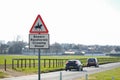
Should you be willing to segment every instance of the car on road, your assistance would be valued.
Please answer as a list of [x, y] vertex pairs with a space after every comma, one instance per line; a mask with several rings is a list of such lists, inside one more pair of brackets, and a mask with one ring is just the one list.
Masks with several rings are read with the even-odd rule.
[[93, 66], [98, 67], [99, 67], [99, 64], [97, 58], [88, 58], [87, 61], [87, 67]]
[[83, 65], [80, 60], [68, 60], [65, 65], [65, 69], [67, 72], [67, 70], [71, 71], [71, 69], [76, 69], [78, 71], [83, 71]]

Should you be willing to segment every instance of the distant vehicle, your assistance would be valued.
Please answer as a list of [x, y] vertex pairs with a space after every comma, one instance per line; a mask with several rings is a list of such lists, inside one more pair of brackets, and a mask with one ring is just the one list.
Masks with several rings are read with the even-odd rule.
[[77, 60], [68, 60], [66, 63], [65, 68], [66, 72], [67, 70], [71, 71], [71, 69], [76, 69], [78, 71], [83, 71], [83, 63], [82, 65], [81, 61]]
[[93, 66], [98, 67], [99, 67], [99, 64], [97, 58], [88, 58], [87, 61], [87, 67]]

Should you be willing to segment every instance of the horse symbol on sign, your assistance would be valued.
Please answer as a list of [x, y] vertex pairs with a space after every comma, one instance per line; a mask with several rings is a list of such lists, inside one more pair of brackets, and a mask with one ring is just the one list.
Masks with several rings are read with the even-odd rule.
[[35, 26], [35, 29], [39, 30], [38, 29], [42, 31], [42, 24], [39, 25], [39, 23]]

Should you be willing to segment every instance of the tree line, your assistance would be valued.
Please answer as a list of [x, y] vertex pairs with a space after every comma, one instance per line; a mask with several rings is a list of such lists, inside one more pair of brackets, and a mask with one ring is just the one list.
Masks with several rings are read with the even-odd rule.
[[[61, 44], [56, 42], [52, 44], [51, 43], [50, 48], [46, 49], [43, 49], [42, 52], [45, 53], [56, 53], [54, 54], [64, 53], [66, 51], [76, 51], [80, 52], [85, 51], [97, 51], [106, 52], [104, 53], [108, 52], [108, 53], [113, 50], [118, 51], [116, 52], [120, 52], [120, 46], [105, 45], [104, 46], [102, 45], [103, 46], [99, 45], [87, 45], [77, 44], [71, 43], [73, 44], [67, 43], [63, 43]], [[27, 42], [21, 41], [17, 41], [19, 40], [15, 41], [9, 41], [5, 44], [4, 42], [4, 45], [1, 41], [0, 44], [0, 54], [22, 54], [22, 50], [26, 48], [26, 46], [29, 46]]]

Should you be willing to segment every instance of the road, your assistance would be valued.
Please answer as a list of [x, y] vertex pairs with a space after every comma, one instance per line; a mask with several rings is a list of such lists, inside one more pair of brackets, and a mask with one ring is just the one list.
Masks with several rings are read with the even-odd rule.
[[[78, 78], [83, 77], [87, 74], [90, 75], [88, 74], [93, 74], [99, 72], [112, 69], [118, 67], [120, 67], [120, 62], [116, 63], [113, 63], [101, 65], [100, 64], [99, 68], [92, 67], [88, 67], [82, 68], [85, 70], [81, 71], [74, 71], [76, 70], [68, 71], [59, 71], [55, 72], [45, 73], [41, 74], [41, 80], [60, 80], [60, 73], [62, 73], [62, 80], [76, 80]], [[32, 75], [17, 77], [8, 78], [0, 79], [1, 80], [38, 80], [38, 74], [34, 75]]]

